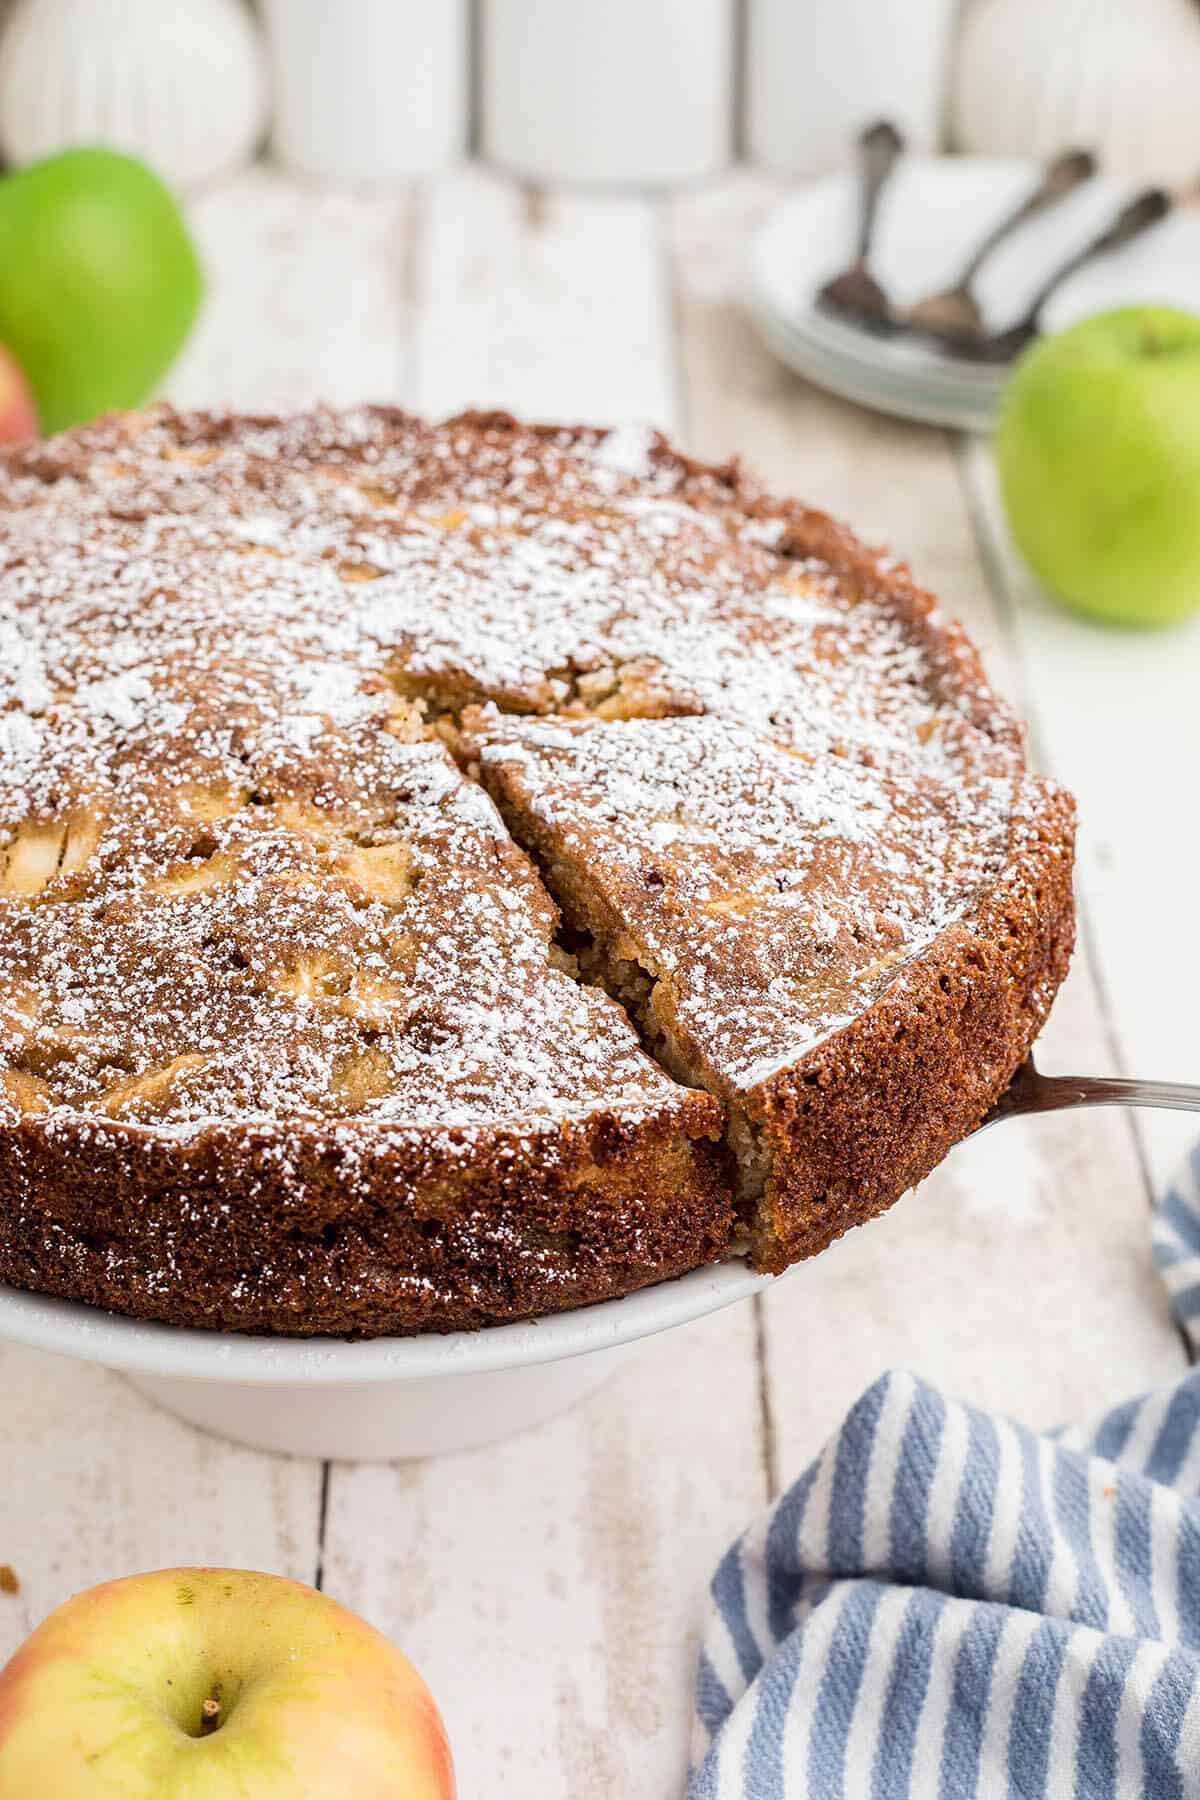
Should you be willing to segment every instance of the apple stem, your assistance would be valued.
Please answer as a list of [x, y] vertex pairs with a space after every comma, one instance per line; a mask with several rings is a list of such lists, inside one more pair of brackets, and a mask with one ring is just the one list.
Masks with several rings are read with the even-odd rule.
[[215, 1697], [209, 1697], [202, 1701], [200, 1735], [207, 1735], [216, 1729], [219, 1723], [220, 1703]]

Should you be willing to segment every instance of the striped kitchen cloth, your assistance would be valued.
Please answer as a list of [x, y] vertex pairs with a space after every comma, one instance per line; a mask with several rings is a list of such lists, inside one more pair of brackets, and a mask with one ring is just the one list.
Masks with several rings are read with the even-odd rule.
[[[1200, 1800], [1200, 1368], [1172, 1386], [1120, 1406], [1093, 1424], [1044, 1436], [946, 1397], [906, 1373], [886, 1374], [861, 1398], [816, 1462], [726, 1554], [711, 1584], [712, 1611], [699, 1660], [689, 1800], [881, 1800], [918, 1795], [940, 1800]], [[1195, 1352], [1200, 1338], [1200, 1150], [1156, 1211], [1154, 1256]]]

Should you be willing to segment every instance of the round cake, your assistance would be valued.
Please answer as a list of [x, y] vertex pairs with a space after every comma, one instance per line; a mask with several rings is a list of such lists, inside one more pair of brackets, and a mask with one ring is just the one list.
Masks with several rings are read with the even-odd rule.
[[771, 497], [740, 465], [701, 466], [647, 431], [523, 426], [506, 415], [468, 414], [434, 426], [384, 407], [277, 419], [171, 412], [124, 415], [3, 456], [0, 491], [0, 1279], [144, 1318], [241, 1331], [370, 1335], [474, 1327], [608, 1298], [736, 1253], [776, 1272], [892, 1204], [985, 1115], [1027, 1053], [1065, 971], [1072, 941], [1072, 805], [1027, 770], [1020, 728], [986, 682], [973, 647], [902, 568], [803, 504]]

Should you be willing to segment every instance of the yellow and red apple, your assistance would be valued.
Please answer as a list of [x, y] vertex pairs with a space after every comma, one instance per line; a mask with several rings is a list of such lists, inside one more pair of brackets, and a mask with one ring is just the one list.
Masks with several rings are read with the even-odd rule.
[[37, 418], [31, 391], [21, 370], [8, 351], [0, 346], [0, 444], [24, 441], [37, 433]]
[[433, 1698], [410, 1663], [369, 1624], [316, 1590], [277, 1576], [232, 1570], [182, 1568], [132, 1576], [93, 1588], [62, 1605], [41, 1624], [0, 1673], [0, 1800], [242, 1800], [454, 1800], [454, 1779], [446, 1737]]

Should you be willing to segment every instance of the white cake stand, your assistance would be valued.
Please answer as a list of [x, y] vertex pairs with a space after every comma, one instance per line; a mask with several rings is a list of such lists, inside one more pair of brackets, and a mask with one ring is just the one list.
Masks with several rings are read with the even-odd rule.
[[362, 1341], [253, 1337], [142, 1323], [84, 1305], [0, 1287], [0, 1337], [123, 1372], [144, 1395], [196, 1426], [256, 1448], [320, 1458], [382, 1460], [438, 1455], [477, 1446], [539, 1423], [590, 1395], [615, 1369], [631, 1343], [723, 1308], [768, 1286], [774, 1278], [754, 1274], [738, 1258], [609, 1302], [535, 1320], [470, 1332]]

